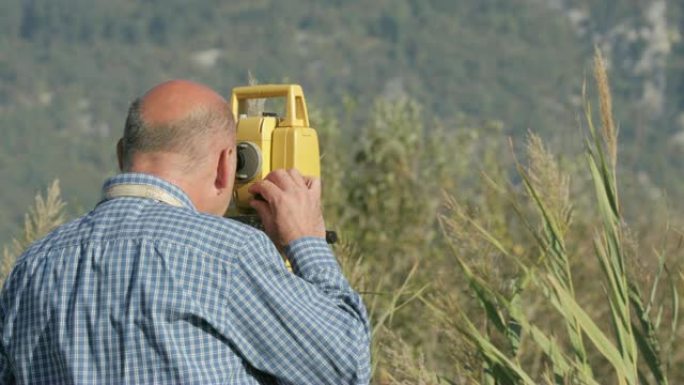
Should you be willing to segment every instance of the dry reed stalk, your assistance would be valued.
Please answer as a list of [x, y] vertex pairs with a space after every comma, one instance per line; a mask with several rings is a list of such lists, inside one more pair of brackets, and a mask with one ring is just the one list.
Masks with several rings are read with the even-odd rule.
[[612, 110], [612, 97], [608, 79], [606, 63], [600, 50], [596, 48], [595, 53], [594, 70], [594, 74], [597, 84], [600, 103], [600, 112], [602, 124], [602, 131], [610, 161], [613, 170], [615, 170], [617, 163], [617, 157], [618, 145], [617, 143], [618, 133], [614, 122]]
[[539, 192], [542, 200], [546, 205], [551, 215], [554, 216], [560, 227], [561, 233], [564, 233], [570, 225], [571, 218], [570, 214], [572, 209], [570, 201], [570, 177], [561, 171], [557, 161], [552, 153], [548, 150], [539, 136], [530, 131], [528, 133], [526, 149], [528, 160], [527, 174], [534, 189]]
[[42, 237], [65, 221], [64, 210], [65, 204], [61, 198], [61, 193], [58, 179], [54, 180], [48, 188], [44, 197], [40, 193], [35, 196], [35, 203], [25, 215], [24, 227], [24, 231], [20, 239], [13, 239], [11, 247], [4, 247], [3, 252], [3, 259], [0, 265], [0, 281], [4, 280], [11, 270], [20, 254], [32, 243]]
[[[266, 99], [249, 99], [247, 102], [247, 116], [261, 116], [264, 110]], [[251, 86], [258, 85], [259, 81], [253, 76], [252, 72], [248, 69], [248, 84]]]

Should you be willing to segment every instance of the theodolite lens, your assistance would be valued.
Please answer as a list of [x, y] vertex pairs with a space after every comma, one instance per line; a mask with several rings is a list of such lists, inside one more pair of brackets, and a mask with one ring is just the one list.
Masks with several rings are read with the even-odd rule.
[[239, 148], [237, 151], [237, 165], [236, 169], [238, 173], [243, 167], [244, 169], [245, 163], [245, 156], [242, 151], [241, 152]]
[[254, 178], [261, 168], [261, 150], [253, 143], [245, 141], [237, 144], [237, 156], [236, 179], [240, 182], [246, 182]]

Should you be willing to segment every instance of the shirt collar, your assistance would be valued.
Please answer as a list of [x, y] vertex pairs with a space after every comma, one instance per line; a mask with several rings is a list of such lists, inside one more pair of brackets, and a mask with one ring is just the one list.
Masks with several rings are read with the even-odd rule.
[[103, 201], [108, 199], [104, 197], [104, 193], [112, 186], [125, 184], [148, 185], [160, 188], [180, 200], [184, 207], [185, 207], [197, 212], [197, 210], [192, 202], [185, 192], [177, 186], [158, 177], [149, 174], [137, 173], [123, 173], [107, 179], [102, 187], [103, 195]]

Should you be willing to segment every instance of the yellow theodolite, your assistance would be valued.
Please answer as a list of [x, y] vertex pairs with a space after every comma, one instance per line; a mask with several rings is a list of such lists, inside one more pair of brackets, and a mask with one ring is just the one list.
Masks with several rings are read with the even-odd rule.
[[[247, 190], [253, 183], [263, 179], [273, 170], [296, 168], [303, 176], [320, 177], [320, 161], [318, 137], [316, 131], [309, 124], [307, 108], [302, 88], [295, 84], [271, 84], [239, 87], [233, 89], [231, 100], [232, 111], [236, 122], [237, 165], [234, 198], [237, 215], [232, 217], [252, 225], [259, 226], [258, 219], [248, 203], [253, 197]], [[285, 102], [284, 117], [272, 112], [260, 112], [256, 115], [248, 115], [249, 100], [283, 98]], [[333, 232], [328, 232], [326, 236], [328, 242], [334, 243], [337, 235]]]
[[[249, 202], [252, 198], [251, 194], [247, 191], [251, 184], [262, 179], [273, 170], [295, 168], [305, 176], [320, 177], [320, 161], [318, 139], [316, 131], [310, 127], [305, 99], [301, 87], [292, 83], [282, 85], [262, 85], [239, 87], [233, 89], [231, 100], [232, 110], [237, 123], [236, 135], [238, 163], [236, 177], [235, 199], [238, 211], [243, 214], [250, 209]], [[251, 116], [247, 115], [249, 99], [285, 98], [285, 116], [281, 117], [274, 113], [262, 112], [260, 116]]]

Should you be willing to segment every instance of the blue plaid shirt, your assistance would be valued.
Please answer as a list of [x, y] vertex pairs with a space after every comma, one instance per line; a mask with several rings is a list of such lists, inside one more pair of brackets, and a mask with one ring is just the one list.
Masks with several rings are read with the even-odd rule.
[[288, 271], [274, 246], [263, 232], [227, 219], [198, 213], [189, 199], [177, 186], [145, 174], [121, 174], [105, 182], [105, 189], [116, 184], [147, 184], [160, 187], [183, 202], [184, 207], [174, 207], [151, 199], [126, 197], [103, 201], [89, 214], [62, 226], [29, 248], [19, 259], [0, 296], [0, 383], [30, 384], [364, 384], [369, 382], [369, 329], [365, 308], [358, 294], [351, 289], [326, 242], [318, 238], [302, 238], [291, 243], [286, 251], [294, 272]]

